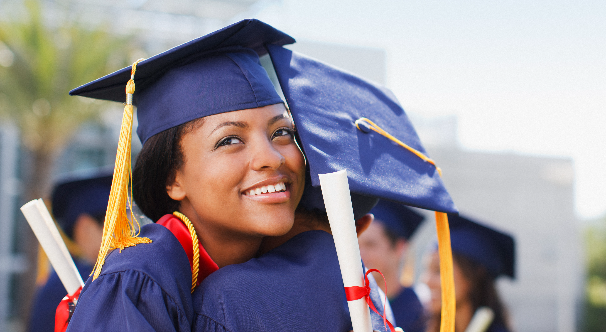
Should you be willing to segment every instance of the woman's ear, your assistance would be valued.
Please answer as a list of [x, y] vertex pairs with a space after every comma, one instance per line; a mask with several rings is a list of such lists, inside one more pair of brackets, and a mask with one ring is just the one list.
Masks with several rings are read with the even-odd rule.
[[369, 213], [360, 218], [355, 221], [357, 237], [359, 237], [370, 225], [373, 221], [375, 216]]
[[180, 171], [177, 171], [174, 180], [171, 184], [167, 184], [166, 186], [166, 190], [169, 197], [174, 200], [179, 201], [183, 200], [185, 198], [186, 194], [185, 189], [181, 186], [180, 181], [181, 176]]

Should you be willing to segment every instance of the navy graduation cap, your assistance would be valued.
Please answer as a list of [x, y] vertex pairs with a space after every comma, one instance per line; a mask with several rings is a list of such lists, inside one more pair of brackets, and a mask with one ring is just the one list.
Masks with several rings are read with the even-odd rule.
[[446, 214], [458, 212], [440, 178], [441, 171], [427, 155], [412, 125], [393, 94], [389, 90], [320, 62], [275, 45], [267, 45], [277, 77], [293, 116], [302, 145], [309, 164], [309, 170], [312, 186], [306, 186], [300, 206], [307, 208], [324, 209], [324, 205], [317, 200], [320, 191], [319, 175], [347, 169], [348, 182], [352, 198], [352, 206], [356, 207], [355, 197], [360, 198], [367, 203], [373, 201], [369, 197], [385, 199], [417, 207], [436, 211], [436, 227], [438, 238], [442, 279], [442, 311], [441, 326], [448, 330], [454, 330], [455, 296], [448, 222]]
[[[259, 65], [259, 56], [267, 53], [265, 45], [270, 44], [283, 45], [296, 42], [292, 37], [258, 20], [248, 19], [180, 45], [136, 64], [135, 80], [137, 87], [133, 102], [137, 107], [138, 126], [137, 133], [142, 143], [155, 134], [194, 119], [214, 114], [266, 106], [282, 102], [263, 68]], [[125, 87], [131, 76], [131, 67], [127, 67], [72, 90], [69, 94], [113, 101], [124, 102], [126, 98]]]
[[[280, 84], [294, 119], [301, 142], [310, 167], [311, 183], [319, 193], [319, 175], [347, 169], [351, 193], [387, 199], [426, 209], [456, 214], [457, 209], [441, 181], [439, 171], [433, 163], [421, 158], [427, 155], [409, 119], [393, 94], [387, 89], [323, 63], [276, 45], [267, 45]], [[411, 152], [384, 136], [370, 129], [372, 122], [417, 152]], [[323, 203], [315, 202], [304, 195], [301, 203], [323, 207]]]
[[486, 268], [491, 275], [495, 278], [502, 275], [515, 278], [515, 245], [514, 238], [509, 234], [492, 228], [463, 216], [449, 214], [449, 219], [451, 235], [451, 244], [453, 253], [460, 254], [467, 257]]
[[404, 205], [385, 200], [380, 200], [376, 206], [370, 211], [374, 216], [376, 222], [380, 222], [388, 229], [399, 237], [409, 240], [425, 219], [424, 215], [423, 215]]
[[72, 238], [75, 222], [81, 214], [87, 214], [93, 217], [98, 217], [104, 215], [107, 207], [112, 181], [112, 172], [107, 170], [85, 175], [70, 175], [58, 181], [53, 188], [51, 196], [51, 206], [54, 217], [65, 233], [68, 237]]

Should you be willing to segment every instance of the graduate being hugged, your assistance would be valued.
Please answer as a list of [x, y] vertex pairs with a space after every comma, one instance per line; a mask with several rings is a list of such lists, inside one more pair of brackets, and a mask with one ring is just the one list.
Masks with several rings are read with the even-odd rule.
[[[354, 219], [358, 220], [358, 231], [368, 226], [368, 213], [380, 198], [436, 211], [449, 212], [457, 211], [440, 178], [439, 170], [427, 156], [415, 131], [399, 103], [389, 90], [338, 69], [277, 45], [267, 45], [273, 66], [297, 128], [297, 134], [307, 159], [308, 176], [304, 194], [296, 214], [294, 230], [279, 239], [266, 238], [263, 249], [273, 249], [258, 258], [222, 269], [207, 278], [193, 295], [196, 313], [193, 331], [261, 331], [292, 330], [345, 331], [351, 329], [354, 315], [349, 313], [347, 302], [366, 300], [364, 294], [356, 299], [346, 296], [344, 281], [346, 277], [341, 278], [335, 245], [338, 240], [330, 237], [341, 230], [328, 225], [327, 211], [320, 187], [320, 175], [346, 170], [351, 197], [332, 197], [355, 210], [348, 226], [353, 227]], [[384, 319], [372, 314], [372, 329], [385, 330]], [[371, 286], [370, 296], [373, 304], [380, 303], [376, 285]], [[363, 281], [362, 273], [351, 277]]]

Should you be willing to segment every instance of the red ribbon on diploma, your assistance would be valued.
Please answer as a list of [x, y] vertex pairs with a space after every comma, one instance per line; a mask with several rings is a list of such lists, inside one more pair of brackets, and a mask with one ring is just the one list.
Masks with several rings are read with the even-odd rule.
[[70, 295], [69, 294], [64, 297], [58, 306], [56, 310], [55, 323], [55, 332], [62, 332], [66, 331], [69, 322], [73, 313], [82, 288], [82, 285], [74, 294]]
[[[388, 326], [392, 332], [396, 332], [393, 326], [386, 318], [385, 313], [385, 306], [382, 314], [378, 312], [370, 298], [370, 292], [371, 290], [369, 284], [368, 274], [372, 272], [376, 272], [380, 273], [384, 280], [386, 290], [386, 283], [384, 277], [380, 271], [376, 269], [370, 269], [365, 273], [364, 280], [366, 285], [362, 287], [358, 286], [344, 287], [347, 301], [352, 301], [360, 299], [364, 297], [368, 305], [372, 310], [383, 318], [384, 322], [384, 326]], [[385, 296], [385, 303], [387, 303], [387, 299]]]

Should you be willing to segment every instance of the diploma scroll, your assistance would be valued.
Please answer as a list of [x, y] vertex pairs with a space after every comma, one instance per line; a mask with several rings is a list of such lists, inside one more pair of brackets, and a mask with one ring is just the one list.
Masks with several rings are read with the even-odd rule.
[[21, 210], [45, 252], [63, 284], [66, 289], [68, 294], [74, 294], [84, 283], [67, 248], [64, 243], [59, 232], [42, 199], [35, 199], [22, 206]]
[[[346, 170], [325, 174], [319, 174], [321, 188], [330, 225], [334, 240], [343, 281], [345, 287], [354, 287], [352, 286], [364, 287], [364, 276], [358, 243], [354, 217]], [[354, 332], [371, 332], [372, 328], [369, 308], [364, 298], [353, 301], [348, 301], [349, 310], [352, 322]]]
[[493, 310], [488, 307], [479, 307], [476, 311], [465, 331], [466, 332], [482, 332], [486, 331], [492, 322], [494, 318], [494, 314]]

